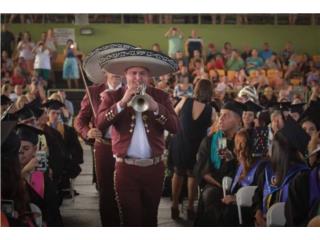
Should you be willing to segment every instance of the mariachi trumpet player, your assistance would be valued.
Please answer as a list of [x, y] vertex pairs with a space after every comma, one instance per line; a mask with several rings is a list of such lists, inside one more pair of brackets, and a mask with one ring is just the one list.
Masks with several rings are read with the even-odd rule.
[[[163, 54], [143, 49], [129, 49], [102, 56], [100, 62], [101, 67], [111, 73], [124, 76], [128, 85], [112, 92], [105, 92], [98, 111], [97, 120], [97, 127], [103, 132], [112, 125], [112, 150], [116, 160], [114, 178], [116, 198], [118, 204], [121, 226], [157, 226], [157, 218], [158, 208], [161, 196], [164, 176], [164, 165], [162, 157], [165, 145], [164, 140], [164, 129], [175, 134], [179, 129], [179, 122], [171, 103], [168, 94], [160, 90], [147, 85], [149, 78], [175, 72], [178, 68], [176, 61]], [[141, 86], [145, 86], [145, 94], [137, 94]]]
[[[99, 208], [102, 226], [120, 226], [119, 216], [114, 190], [113, 176], [115, 161], [111, 148], [111, 139], [110, 130], [100, 131], [95, 125], [96, 116], [103, 92], [110, 91], [114, 91], [122, 87], [121, 82], [115, 75], [102, 70], [99, 64], [100, 55], [126, 49], [134, 48], [133, 45], [120, 43], [109, 43], [92, 50], [87, 56], [84, 61], [83, 68], [87, 76], [94, 84], [88, 87], [84, 78], [84, 84], [86, 87], [86, 93], [81, 103], [81, 108], [75, 122], [75, 128], [77, 131], [86, 142], [93, 142], [93, 155], [94, 169], [96, 176], [96, 182], [99, 189]], [[80, 65], [80, 69], [82, 73], [82, 68]]]

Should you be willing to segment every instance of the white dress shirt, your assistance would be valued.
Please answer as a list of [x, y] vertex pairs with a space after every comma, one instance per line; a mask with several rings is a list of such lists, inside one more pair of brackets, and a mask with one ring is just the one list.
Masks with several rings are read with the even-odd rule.
[[[128, 148], [127, 155], [128, 157], [133, 158], [144, 159], [151, 158], [152, 154], [151, 146], [150, 145], [147, 137], [142, 118], [142, 113], [136, 112], [135, 117], [135, 126], [133, 132], [132, 138]], [[118, 101], [117, 106], [117, 111], [120, 112], [123, 110], [120, 106], [120, 104]]]

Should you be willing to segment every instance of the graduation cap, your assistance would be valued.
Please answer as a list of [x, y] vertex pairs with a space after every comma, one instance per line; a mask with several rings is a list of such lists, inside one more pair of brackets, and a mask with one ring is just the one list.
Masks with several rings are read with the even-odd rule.
[[286, 138], [288, 142], [300, 152], [304, 155], [307, 153], [307, 148], [310, 138], [310, 137], [302, 128], [293, 118], [289, 116], [285, 122], [283, 128], [279, 130], [276, 134], [278, 134], [278, 132], [281, 132]]
[[274, 102], [272, 103], [271, 103], [269, 107], [271, 107], [273, 111], [277, 110], [282, 111], [289, 111], [290, 105], [291, 107], [291, 102]]
[[10, 98], [5, 95], [1, 95], [1, 106], [11, 104], [12, 102]]
[[30, 119], [35, 117], [30, 107], [28, 106], [24, 106], [23, 108], [14, 113], [18, 121], [21, 121]]
[[17, 132], [16, 130], [18, 137], [19, 135], [20, 140], [22, 140], [30, 142], [34, 145], [36, 145], [38, 142], [38, 135], [44, 134], [42, 133], [44, 132], [39, 129], [29, 125], [23, 124], [19, 124], [16, 126]]
[[57, 100], [48, 100], [46, 103], [42, 104], [42, 106], [50, 110], [59, 110], [60, 108], [65, 106], [64, 104]]
[[300, 117], [299, 122], [303, 122], [307, 120], [309, 120], [313, 122], [316, 126], [318, 131], [319, 129], [320, 131], [320, 100], [316, 101], [311, 101], [310, 104], [306, 110], [302, 113]]
[[7, 139], [10, 134], [15, 127], [16, 127], [17, 123], [16, 121], [2, 121], [1, 124], [1, 147], [2, 145]]
[[296, 112], [300, 114], [304, 113], [303, 112], [303, 108], [305, 104], [306, 103], [299, 103], [297, 104], [292, 104], [289, 108], [291, 113], [292, 111], [292, 113]]
[[226, 109], [234, 112], [240, 116], [241, 118], [242, 116], [242, 114], [246, 109], [245, 103], [244, 105], [243, 103], [232, 100], [231, 100], [227, 102], [222, 106], [221, 110], [222, 109]]
[[44, 110], [40, 108], [42, 107], [41, 100], [40, 101], [37, 97], [36, 99], [25, 105], [28, 106], [30, 108], [36, 118], [38, 118], [43, 115]]
[[250, 101], [245, 102], [246, 110], [244, 111], [250, 111], [255, 113], [260, 112], [263, 108], [259, 105], [255, 103], [254, 102], [249, 100]]
[[15, 158], [17, 158], [20, 147], [20, 140], [16, 134], [14, 130], [16, 126], [17, 122], [15, 121], [1, 121], [1, 162], [6, 161], [6, 160], [11, 161]]

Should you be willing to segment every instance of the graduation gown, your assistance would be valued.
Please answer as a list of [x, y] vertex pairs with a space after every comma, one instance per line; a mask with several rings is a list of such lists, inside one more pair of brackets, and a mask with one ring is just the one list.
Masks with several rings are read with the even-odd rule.
[[[312, 189], [311, 184], [311, 179], [314, 181], [311, 177], [312, 172], [302, 172], [296, 176], [293, 180], [291, 185], [289, 189], [288, 199], [285, 206], [286, 226], [306, 226], [310, 220], [314, 217], [319, 214], [320, 200], [319, 196], [312, 202], [310, 202]], [[316, 185], [317, 191], [313, 189], [313, 193], [318, 192], [319, 194], [320, 188], [320, 178], [318, 173], [317, 179], [318, 181], [318, 185]], [[320, 171], [320, 164], [312, 171]]]
[[53, 172], [53, 181], [54, 181], [57, 186], [61, 180], [61, 178], [65, 162], [66, 162], [66, 153], [63, 139], [59, 132], [53, 128], [49, 126], [45, 125], [44, 129], [43, 130], [46, 140], [49, 151], [48, 161], [49, 165]]
[[47, 175], [48, 174], [44, 174], [44, 194], [43, 198], [29, 183], [26, 184], [30, 199], [30, 202], [33, 203], [39, 207], [42, 213], [43, 220], [44, 220], [47, 225], [47, 226], [58, 227], [59, 227], [63, 226], [62, 219], [59, 208], [59, 201], [56, 188], [52, 181], [51, 180]]
[[[278, 190], [273, 192], [267, 196], [264, 196], [264, 193], [266, 185], [265, 186], [266, 180], [266, 172], [268, 171], [264, 171], [259, 177], [256, 191], [255, 192], [253, 198], [253, 205], [252, 207], [254, 216], [258, 210], [261, 210], [265, 215], [267, 211], [274, 203], [281, 202], [287, 202], [287, 198], [285, 196], [285, 189], [287, 185], [288, 187], [288, 194], [292, 183], [292, 181], [295, 177], [304, 172], [307, 172], [307, 166], [303, 164], [299, 163], [298, 163], [291, 166], [286, 176], [284, 177], [287, 178], [290, 174], [291, 176], [286, 182], [287, 184], [283, 187], [279, 187], [279, 189]], [[293, 169], [296, 168], [300, 170], [296, 171], [295, 170], [295, 174], [291, 174], [289, 173], [290, 169]], [[269, 164], [265, 167], [271, 169], [270, 165]], [[300, 165], [300, 169], [296, 167]], [[284, 184], [283, 182], [282, 185]]]
[[[228, 176], [232, 178], [235, 174], [237, 166], [237, 162], [235, 159], [230, 161], [224, 161], [222, 160], [221, 164], [220, 169], [215, 169], [212, 164], [210, 159], [211, 153], [211, 148], [212, 136], [208, 136], [203, 139], [200, 145], [197, 156], [197, 162], [194, 169], [194, 173], [199, 184], [201, 189], [201, 192], [199, 201], [197, 214], [195, 222], [195, 226], [223, 226], [220, 221], [223, 213], [222, 208], [222, 204], [221, 200], [223, 196], [222, 188], [217, 187], [207, 183], [203, 178], [204, 174], [209, 174], [217, 181], [222, 185], [222, 180], [224, 176]], [[227, 143], [227, 148], [233, 152], [234, 142], [228, 140]]]

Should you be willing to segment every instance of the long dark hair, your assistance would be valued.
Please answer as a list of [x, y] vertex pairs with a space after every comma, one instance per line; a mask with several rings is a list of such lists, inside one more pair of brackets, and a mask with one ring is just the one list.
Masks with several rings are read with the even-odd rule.
[[285, 135], [280, 131], [279, 131], [275, 134], [272, 145], [271, 164], [276, 177], [276, 181], [275, 184], [277, 185], [281, 184], [285, 177], [289, 169], [292, 165], [296, 163], [303, 162], [302, 156], [296, 148], [290, 144]]
[[[240, 179], [244, 178], [247, 174], [252, 166], [256, 161], [257, 159], [253, 157], [252, 156], [252, 141], [250, 137], [250, 130], [248, 130], [244, 128], [242, 128], [236, 133], [236, 137], [240, 137], [245, 139], [245, 141], [244, 145], [241, 150], [245, 153], [244, 154], [245, 162], [243, 162], [243, 171], [240, 177]], [[234, 151], [237, 157], [238, 159], [240, 155], [240, 151], [238, 151], [235, 149]]]
[[206, 79], [201, 79], [196, 85], [194, 91], [194, 98], [198, 101], [203, 103], [207, 103], [211, 102], [212, 97], [213, 93], [212, 82]]

